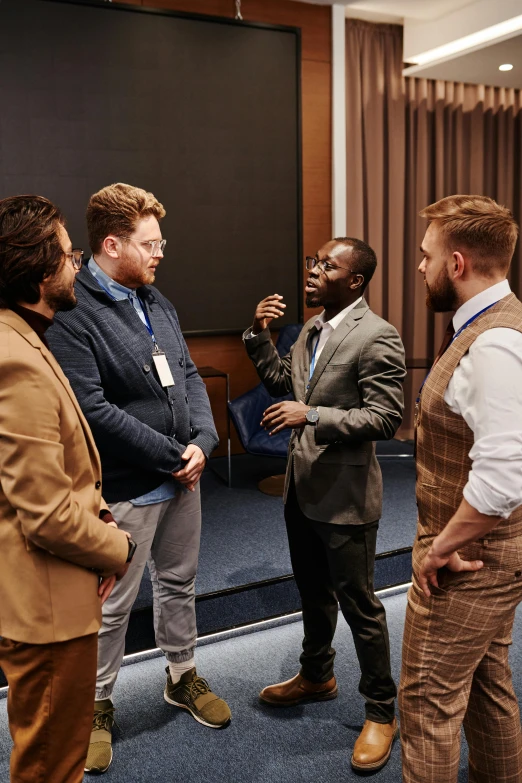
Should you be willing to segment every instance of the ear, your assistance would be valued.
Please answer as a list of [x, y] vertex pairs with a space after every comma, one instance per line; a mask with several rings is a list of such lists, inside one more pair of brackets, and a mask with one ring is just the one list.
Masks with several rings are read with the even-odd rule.
[[463, 256], [460, 252], [457, 251], [452, 254], [451, 262], [450, 277], [454, 280], [461, 279], [467, 270], [467, 263]]
[[116, 259], [120, 257], [121, 251], [121, 240], [117, 237], [113, 235], [108, 235], [104, 240], [102, 244], [102, 249], [106, 255], [112, 258]]
[[361, 287], [364, 283], [364, 276], [360, 274], [356, 274], [355, 276], [354, 274], [354, 281], [350, 284], [350, 288], [352, 289], [356, 289]]

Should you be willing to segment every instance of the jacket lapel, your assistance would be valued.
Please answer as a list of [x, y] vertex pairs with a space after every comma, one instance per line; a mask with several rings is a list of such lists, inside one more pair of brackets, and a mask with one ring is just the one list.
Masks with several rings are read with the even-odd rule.
[[296, 388], [302, 389], [302, 393], [295, 399], [303, 399], [306, 394], [306, 388], [309, 382], [310, 364], [311, 357], [310, 354], [310, 342], [318, 332], [314, 324], [315, 319], [311, 319], [304, 327], [301, 333], [299, 343], [294, 350], [294, 354], [292, 363], [292, 367], [296, 367], [299, 372], [302, 367], [302, 376], [296, 379]]
[[[350, 333], [357, 327], [359, 322], [369, 308], [364, 299], [347, 315], [343, 322], [336, 328], [330, 336], [325, 345], [318, 360], [306, 394], [304, 402], [307, 403], [317, 383], [325, 368], [331, 360], [339, 346]], [[308, 368], [310, 363], [308, 358]]]
[[8, 310], [3, 310], [0, 316], [0, 320], [15, 330], [34, 348], [40, 350], [42, 356], [49, 365], [69, 397], [77, 413], [84, 432], [93, 463], [97, 471], [101, 476], [101, 465], [97, 448], [90, 428], [79, 405], [78, 401], [68, 380], [62, 370], [59, 364], [53, 355], [46, 347], [35, 332], [22, 318], [12, 311]]

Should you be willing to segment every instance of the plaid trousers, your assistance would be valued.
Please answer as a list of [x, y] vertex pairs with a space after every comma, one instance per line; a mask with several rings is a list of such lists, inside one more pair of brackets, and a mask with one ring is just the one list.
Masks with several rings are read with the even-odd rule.
[[513, 688], [508, 652], [516, 607], [522, 599], [522, 537], [513, 539], [479, 542], [467, 546], [460, 554], [466, 559], [483, 559], [485, 564], [481, 571], [453, 573], [443, 568], [439, 573], [439, 588], [432, 588], [432, 596], [426, 599], [415, 579], [408, 595], [399, 701], [404, 783], [457, 783], [459, 763], [461, 728], [463, 724], [469, 748], [469, 783], [522, 783], [522, 736], [518, 704]]

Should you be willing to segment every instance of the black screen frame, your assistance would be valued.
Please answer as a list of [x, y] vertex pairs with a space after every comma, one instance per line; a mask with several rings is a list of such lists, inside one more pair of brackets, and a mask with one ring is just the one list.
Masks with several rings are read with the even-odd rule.
[[[296, 282], [298, 287], [297, 310], [299, 323], [303, 323], [304, 317], [304, 307], [302, 291], [304, 278], [303, 265], [303, 194], [302, 145], [302, 93], [301, 62], [302, 56], [301, 31], [299, 27], [235, 19], [226, 17], [174, 10], [137, 6], [125, 3], [114, 3], [110, 0], [40, 0], [38, 2], [95, 7], [108, 12], [127, 12], [180, 18], [211, 23], [270, 30], [288, 33], [295, 35], [296, 49], [296, 107], [297, 111], [296, 122], [296, 151], [297, 191], [296, 195], [297, 215], [297, 275]], [[242, 334], [243, 329], [213, 329], [211, 330], [183, 330], [183, 334], [188, 337], [233, 335]]]

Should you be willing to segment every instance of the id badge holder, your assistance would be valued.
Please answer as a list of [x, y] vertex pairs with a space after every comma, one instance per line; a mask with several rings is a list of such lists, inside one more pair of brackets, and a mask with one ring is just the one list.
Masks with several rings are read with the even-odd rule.
[[173, 387], [175, 384], [167, 359], [166, 354], [155, 345], [155, 348], [152, 357], [160, 382], [163, 388]]

